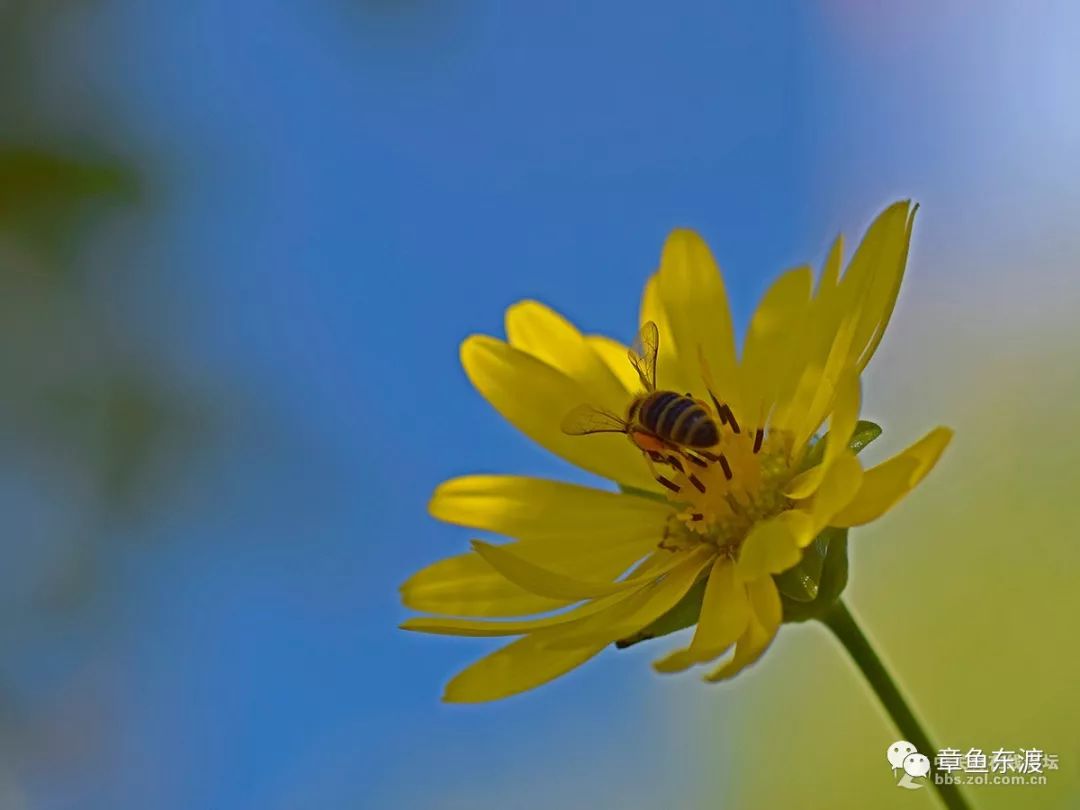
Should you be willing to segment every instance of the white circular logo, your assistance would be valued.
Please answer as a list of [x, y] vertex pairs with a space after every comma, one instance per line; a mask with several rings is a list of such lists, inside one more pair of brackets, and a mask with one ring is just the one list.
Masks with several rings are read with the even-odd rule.
[[887, 750], [887, 759], [894, 770], [903, 767], [905, 759], [910, 755], [917, 752], [916, 747], [909, 742], [901, 740], [892, 744]]
[[930, 770], [930, 761], [928, 757], [922, 754], [916, 752], [908, 755], [903, 762], [903, 768], [908, 775], [915, 778], [926, 776]]

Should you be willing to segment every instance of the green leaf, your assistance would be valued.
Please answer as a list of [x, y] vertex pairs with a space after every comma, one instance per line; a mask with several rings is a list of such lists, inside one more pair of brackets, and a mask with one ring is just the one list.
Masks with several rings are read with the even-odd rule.
[[0, 237], [13, 239], [20, 249], [60, 271], [74, 253], [78, 237], [95, 218], [115, 208], [117, 204], [129, 204], [138, 200], [140, 188], [136, 174], [126, 165], [93, 155], [56, 153], [32, 146], [0, 143]]

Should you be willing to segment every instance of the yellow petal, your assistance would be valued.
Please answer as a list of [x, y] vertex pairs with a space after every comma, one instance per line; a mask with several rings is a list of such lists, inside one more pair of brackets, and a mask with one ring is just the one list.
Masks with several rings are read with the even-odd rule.
[[[627, 635], [617, 622], [634, 616], [644, 620], [640, 628], [671, 608], [685, 593], [712, 555], [704, 546], [679, 556], [682, 563], [659, 582], [642, 589], [644, 600], [637, 594], [617, 594], [606, 598], [604, 609], [593, 613], [594, 605], [584, 605], [576, 611], [579, 618], [539, 629], [469, 666], [447, 685], [443, 699], [452, 702], [476, 702], [499, 699], [543, 684], [585, 662], [614, 640]], [[639, 570], [648, 568], [646, 563]]]
[[736, 575], [734, 564], [724, 556], [713, 563], [703, 599], [701, 613], [691, 644], [687, 648], [675, 651], [654, 663], [654, 667], [658, 672], [668, 673], [682, 671], [695, 664], [712, 660], [720, 655], [737, 640], [745, 630], [750, 618], [750, 609], [745, 586]]
[[767, 575], [784, 571], [798, 563], [801, 558], [800, 550], [786, 520], [772, 518], [756, 524], [741, 545], [736, 568], [739, 577], [744, 581], [751, 581]]
[[842, 379], [852, 373], [849, 355], [855, 329], [858, 323], [859, 314], [856, 309], [841, 324], [824, 366], [816, 389], [813, 396], [803, 409], [795, 411], [792, 423], [795, 433], [795, 447], [801, 450], [818, 429], [828, 414], [833, 410]]
[[602, 641], [611, 642], [631, 635], [654, 621], [673, 607], [683, 597], [715, 555], [715, 550], [705, 545], [701, 545], [690, 551], [677, 553], [678, 565], [672, 569], [661, 579], [631, 594], [607, 610], [589, 617], [571, 627], [567, 627], [565, 634], [551, 643], [570, 646], [585, 645]]
[[560, 429], [564, 415], [582, 404], [604, 405], [590, 401], [592, 394], [578, 381], [531, 355], [493, 338], [485, 336], [471, 336], [461, 346], [461, 360], [467, 374], [476, 388], [504, 418], [539, 444], [574, 464], [611, 480], [646, 490], [655, 490], [658, 486], [649, 474], [640, 452], [624, 436], [617, 434], [601, 434], [585, 436], [569, 436]]
[[658, 277], [658, 292], [664, 310], [670, 317], [668, 327], [678, 368], [677, 379], [681, 384], [675, 389], [705, 396], [701, 372], [702, 360], [708, 365], [715, 380], [724, 389], [715, 393], [731, 404], [736, 413], [740, 413], [737, 386], [737, 371], [734, 336], [727, 296], [720, 271], [707, 245], [699, 235], [690, 230], [678, 229], [670, 234], [664, 245]]
[[563, 628], [555, 627], [528, 635], [475, 662], [457, 675], [446, 686], [443, 699], [448, 702], [471, 703], [495, 700], [532, 689], [566, 673], [595, 656], [607, 645], [607, 641], [585, 646], [554, 649], [548, 644]]
[[[650, 569], [646, 574], [631, 577], [616, 582], [582, 579], [552, 570], [536, 564], [515, 552], [512, 546], [498, 546], [480, 541], [473, 541], [473, 547], [489, 564], [509, 580], [531, 592], [548, 598], [575, 601], [595, 598], [639, 588], [649, 583], [677, 564], [676, 555], [663, 553], [664, 566], [658, 571]], [[626, 560], [626, 567], [636, 561], [637, 557]]]
[[[571, 323], [553, 310], [536, 301], [527, 300], [519, 302], [508, 308], [505, 317], [505, 328], [510, 345], [533, 356], [578, 382], [592, 405], [606, 408], [620, 414], [627, 408], [630, 400], [624, 385], [595, 351], [592, 345]], [[629, 365], [624, 353], [624, 365]]]
[[828, 297], [838, 287], [839, 275], [843, 257], [844, 241], [843, 236], [839, 235], [834, 242], [823, 266], [816, 293], [817, 298]]
[[917, 207], [907, 202], [897, 203], [883, 213], [881, 218], [888, 221], [887, 227], [891, 226], [883, 242], [878, 262], [880, 268], [867, 288], [862, 306], [863, 314], [854, 344], [860, 351], [856, 364], [860, 372], [864, 369], [875, 352], [883, 336], [895, 307], [906, 266]]
[[637, 373], [628, 358], [629, 347], [611, 338], [601, 335], [586, 335], [586, 341], [593, 350], [620, 382], [626, 391], [629, 403], [629, 397], [638, 393], [641, 387]]
[[877, 217], [867, 230], [838, 286], [822, 284], [812, 306], [811, 327], [808, 331], [803, 362], [807, 365], [822, 365], [844, 320], [850, 313], [858, 312], [858, 320], [843, 363], [853, 365], [860, 371], [865, 367], [881, 339], [892, 313], [905, 269], [914, 213], [910, 201], [901, 201], [890, 206]]
[[848, 367], [837, 381], [835, 401], [822, 462], [793, 479], [785, 488], [784, 493], [787, 497], [798, 500], [805, 499], [815, 492], [832, 463], [849, 444], [857, 422], [861, 401], [860, 383], [858, 374], [853, 367]]
[[836, 514], [849, 505], [858, 493], [864, 477], [862, 466], [850, 449], [845, 448], [830, 465], [821, 484], [810, 503], [808, 510], [813, 526], [812, 535], [815, 536], [828, 525], [836, 525], [834, 521]]
[[407, 607], [420, 611], [468, 616], [517, 616], [547, 612], [565, 606], [568, 600], [554, 600], [537, 596], [510, 582], [474, 552], [441, 560], [417, 572], [401, 586], [401, 599]]
[[869, 470], [864, 474], [861, 485], [852, 501], [829, 521], [831, 526], [846, 527], [861, 525], [875, 520], [890, 509], [920, 482], [935, 465], [953, 436], [953, 432], [948, 428], [938, 427], [907, 449], [891, 459]]
[[411, 631], [443, 635], [450, 635], [468, 637], [496, 637], [521, 635], [564, 624], [581, 619], [606, 609], [621, 599], [625, 598], [625, 594], [614, 595], [590, 601], [569, 610], [553, 615], [535, 619], [499, 621], [452, 618], [440, 616], [423, 616], [410, 618], [401, 623], [400, 628]]
[[[643, 291], [639, 320], [641, 325], [651, 321], [657, 325], [659, 342], [656, 367], [657, 377], [657, 387], [662, 390], [690, 391], [696, 377], [687, 378], [679, 364], [675, 349], [675, 342], [671, 328], [672, 319], [669, 315], [660, 294], [659, 273], [654, 273], [647, 281]], [[641, 386], [635, 371], [635, 382], [632, 390], [639, 390]]]
[[795, 508], [781, 513], [776, 519], [784, 523], [788, 531], [793, 538], [797, 547], [801, 549], [806, 547], [816, 536], [820, 530], [815, 525], [811, 514], [803, 509]]
[[731, 678], [758, 660], [774, 639], [782, 618], [782, 608], [778, 592], [771, 577], [766, 576], [747, 584], [747, 590], [753, 614], [743, 634], [739, 639], [732, 659], [705, 677], [706, 681], [713, 682]]
[[752, 316], [743, 352], [740, 374], [747, 423], [764, 426], [764, 418], [774, 403], [785, 381], [796, 373], [795, 363], [799, 358], [792, 346], [803, 339], [803, 331], [811, 300], [812, 273], [809, 267], [801, 267], [783, 274], [768, 290]]
[[659, 539], [673, 510], [666, 501], [549, 480], [520, 476], [476, 475], [456, 478], [445, 482], [437, 488], [429, 504], [429, 512], [438, 520], [517, 538], [570, 538], [594, 546], [608, 544], [632, 544], [641, 539]]

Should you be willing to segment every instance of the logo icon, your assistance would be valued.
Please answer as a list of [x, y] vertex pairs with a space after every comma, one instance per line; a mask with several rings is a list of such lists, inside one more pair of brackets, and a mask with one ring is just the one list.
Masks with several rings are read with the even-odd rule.
[[928, 757], [918, 752], [915, 746], [909, 742], [903, 740], [899, 740], [890, 745], [886, 752], [887, 759], [893, 771], [894, 778], [901, 772], [896, 785], [908, 789], [919, 789], [925, 786], [930, 769], [930, 761]]

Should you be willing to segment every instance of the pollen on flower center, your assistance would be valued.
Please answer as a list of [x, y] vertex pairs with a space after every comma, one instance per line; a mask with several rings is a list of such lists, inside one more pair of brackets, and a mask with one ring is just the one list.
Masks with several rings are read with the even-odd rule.
[[664, 475], [671, 483], [667, 493], [668, 500], [679, 507], [660, 546], [666, 548], [687, 548], [704, 542], [715, 545], [720, 552], [735, 557], [742, 542], [756, 523], [780, 513], [790, 506], [790, 501], [781, 491], [791, 475], [790, 462], [791, 437], [783, 432], [737, 432], [728, 426], [724, 431], [719, 444], [708, 451], [689, 451], [664, 459]]

